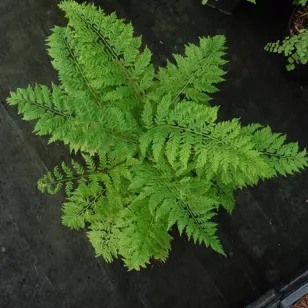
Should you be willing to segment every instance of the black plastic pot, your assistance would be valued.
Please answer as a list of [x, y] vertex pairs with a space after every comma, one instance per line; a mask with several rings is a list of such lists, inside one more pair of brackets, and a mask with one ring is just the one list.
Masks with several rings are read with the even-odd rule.
[[[291, 70], [292, 71], [287, 72], [287, 75], [288, 79], [299, 82], [303, 82], [307, 83], [308, 81], [308, 65], [296, 64], [295, 69]], [[292, 31], [292, 26], [295, 16], [295, 15], [300, 8], [302, 6], [297, 6], [291, 15], [288, 26], [288, 35], [294, 35], [294, 33]]]
[[222, 12], [226, 14], [231, 15], [239, 4], [245, 0], [208, 0], [207, 5], [213, 8], [217, 9]]
[[279, 290], [272, 290], [267, 293], [256, 301], [252, 303], [244, 308], [288, 308], [295, 304], [299, 299], [308, 293], [308, 271], [298, 277], [290, 283]]
[[288, 25], [288, 31], [291, 36], [293, 34], [291, 28], [292, 30], [292, 26], [295, 16], [295, 15], [300, 8], [302, 6], [297, 6], [293, 11], [290, 17]]

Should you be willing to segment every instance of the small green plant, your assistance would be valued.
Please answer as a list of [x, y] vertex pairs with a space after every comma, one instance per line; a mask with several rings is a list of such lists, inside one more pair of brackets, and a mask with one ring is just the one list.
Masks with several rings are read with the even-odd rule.
[[[285, 68], [289, 71], [294, 70], [297, 64], [307, 64], [308, 58], [308, 30], [303, 28], [296, 28], [297, 33], [286, 37], [282, 42], [279, 40], [276, 42], [272, 42], [267, 44], [264, 49], [269, 52], [281, 54], [284, 54], [285, 57], [287, 57], [288, 63]], [[294, 0], [293, 3], [294, 5], [303, 6], [307, 5], [308, 0]], [[308, 14], [304, 13], [300, 18]]]
[[307, 64], [308, 58], [308, 30], [302, 28], [297, 35], [287, 36], [282, 42], [278, 41], [274, 43], [269, 43], [265, 46], [265, 50], [270, 52], [282, 54], [287, 57], [289, 63], [285, 66], [289, 72], [295, 68], [295, 63]]
[[52, 84], [50, 88], [40, 85], [12, 92], [8, 100], [9, 105], [17, 105], [25, 120], [37, 120], [34, 131], [37, 135], [50, 135], [50, 142], [60, 141], [69, 146], [72, 153], [81, 153], [84, 163], [78, 163], [76, 158], [62, 164], [46, 174], [38, 183], [39, 189], [54, 195], [64, 186], [68, 198], [63, 206], [63, 224], [74, 229], [87, 228], [89, 238], [98, 256], [103, 256], [109, 263], [115, 258], [122, 258], [129, 270], [147, 266], [152, 258], [165, 261], [169, 254], [171, 238], [169, 232], [174, 226], [196, 243], [202, 243], [220, 253], [225, 254], [217, 234], [217, 223], [213, 220], [221, 206], [231, 213], [234, 207], [234, 190], [256, 184], [261, 180], [300, 171], [308, 164], [305, 150], [299, 151], [297, 143], [285, 143], [286, 137], [258, 124], [243, 126], [238, 119], [227, 121], [217, 121], [219, 107], [209, 107], [210, 95], [217, 91], [216, 84], [222, 81], [225, 50], [225, 37], [200, 38], [199, 45], [186, 45], [185, 56], [174, 55], [174, 63], [170, 62], [156, 72], [151, 62], [151, 51], [147, 48], [141, 48], [141, 37], [133, 37], [133, 27], [118, 19], [115, 14], [107, 15], [92, 5], [78, 4], [72, 1], [65, 1], [60, 4], [69, 20], [68, 27], [55, 27], [48, 40], [49, 50], [53, 66], [59, 73], [60, 85]]

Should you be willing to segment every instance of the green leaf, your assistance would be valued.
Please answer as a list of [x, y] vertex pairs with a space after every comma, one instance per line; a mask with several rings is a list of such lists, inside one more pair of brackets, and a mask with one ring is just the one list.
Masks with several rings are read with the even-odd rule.
[[[308, 59], [308, 46], [307, 42], [308, 38], [308, 29], [301, 29], [298, 34], [286, 37], [282, 42], [278, 41], [274, 43], [269, 43], [265, 46], [265, 50], [271, 52], [279, 53], [283, 53], [287, 58], [289, 64], [286, 65], [287, 70], [290, 71], [295, 68], [295, 62], [305, 64], [308, 62], [305, 60], [302, 61], [301, 59]], [[306, 0], [303, 1], [307, 2]]]
[[144, 107], [144, 109], [142, 115], [142, 120], [145, 125], [146, 130], [147, 129], [149, 129], [153, 128], [153, 114], [152, 107], [149, 101], [147, 101]]
[[181, 135], [179, 131], [175, 131], [170, 134], [169, 139], [166, 145], [166, 155], [170, 164], [174, 166], [174, 163], [176, 159], [179, 154], [179, 148], [181, 139]]

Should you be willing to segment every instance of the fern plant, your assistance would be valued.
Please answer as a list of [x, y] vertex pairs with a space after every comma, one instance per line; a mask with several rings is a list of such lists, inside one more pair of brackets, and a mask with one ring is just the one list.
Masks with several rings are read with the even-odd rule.
[[308, 61], [308, 30], [304, 29], [301, 29], [298, 34], [291, 36], [287, 36], [282, 42], [278, 41], [273, 43], [269, 43], [265, 46], [265, 50], [270, 52], [282, 54], [287, 57], [288, 63], [286, 67], [288, 71], [295, 69], [295, 64], [297, 63], [306, 65]]
[[[151, 51], [146, 47], [141, 47], [141, 37], [133, 37], [133, 26], [117, 18], [115, 14], [107, 15], [100, 9], [92, 5], [78, 4], [72, 1], [64, 1], [59, 5], [69, 19], [68, 27], [55, 27], [48, 40], [49, 52], [54, 67], [59, 73], [60, 85], [53, 84], [49, 87], [37, 85], [11, 93], [7, 103], [17, 106], [25, 120], [36, 120], [34, 131], [37, 135], [50, 135], [50, 142], [61, 141], [69, 147], [73, 156], [78, 156], [69, 162], [64, 162], [48, 173], [38, 182], [39, 190], [53, 194], [64, 188], [68, 198], [63, 206], [63, 224], [74, 229], [87, 228], [88, 237], [94, 247], [97, 256], [103, 256], [109, 263], [115, 258], [121, 258], [129, 269], [139, 269], [146, 266], [153, 258], [165, 261], [169, 253], [171, 239], [170, 230], [175, 227], [196, 243], [203, 244], [224, 255], [221, 243], [216, 234], [218, 224], [214, 218], [221, 206], [231, 213], [234, 207], [234, 190], [256, 184], [260, 180], [295, 173], [307, 166], [306, 150], [299, 151], [297, 143], [285, 143], [286, 137], [258, 124], [243, 126], [238, 119], [227, 121], [217, 121], [218, 107], [209, 106], [210, 95], [217, 91], [216, 84], [222, 81], [224, 73], [225, 37], [200, 38], [198, 45], [188, 45], [183, 56], [175, 55], [173, 61], [155, 71], [151, 61]], [[81, 153], [84, 163], [76, 162]]]

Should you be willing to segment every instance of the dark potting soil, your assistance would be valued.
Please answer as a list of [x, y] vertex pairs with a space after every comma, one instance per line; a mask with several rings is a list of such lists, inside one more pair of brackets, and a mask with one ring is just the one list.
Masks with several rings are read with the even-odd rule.
[[[308, 268], [308, 171], [302, 174], [260, 183], [257, 187], [242, 190], [236, 194], [237, 207], [232, 216], [222, 211], [219, 218], [221, 238], [227, 254], [225, 258], [202, 246], [193, 245], [184, 238], [177, 238], [173, 241], [171, 254], [166, 264], [156, 263], [141, 272], [127, 272], [118, 260], [108, 266], [103, 259], [94, 257], [94, 253], [83, 232], [72, 231], [62, 226], [60, 217], [63, 195], [49, 196], [39, 193], [36, 188], [36, 182], [46, 170], [69, 156], [67, 151], [60, 143], [47, 147], [46, 141], [31, 134], [32, 125], [24, 122], [16, 114], [16, 109], [5, 106], [5, 100], [10, 89], [37, 82], [47, 84], [56, 77], [45, 51], [45, 39], [53, 25], [65, 23], [62, 14], [57, 10], [55, 0], [0, 0], [0, 93], [1, 97], [0, 118], [0, 307], [57, 308], [61, 307], [152, 308], [209, 308], [242, 307], [273, 287], [279, 287]], [[142, 34], [145, 42], [153, 52], [155, 65], [163, 65], [173, 52], [182, 53], [184, 44], [197, 41], [199, 36], [225, 34], [228, 41], [228, 60], [226, 82], [219, 86], [221, 91], [214, 95], [213, 104], [221, 105], [221, 118], [228, 119], [239, 116], [244, 124], [252, 122], [271, 125], [275, 131], [287, 133], [290, 140], [299, 141], [301, 146], [308, 146], [308, 86], [291, 81], [285, 70], [284, 60], [263, 51], [264, 44], [285, 35], [292, 8], [290, 1], [274, 0], [259, 1], [257, 6], [244, 3], [233, 16], [227, 16], [210, 8], [202, 6], [199, 0], [102, 0], [96, 2], [109, 12], [116, 10], [118, 15], [132, 22], [138, 34]]]
[[300, 30], [304, 29], [308, 29], [308, 5], [304, 6], [298, 6], [298, 7], [295, 11], [291, 21], [291, 33], [294, 34], [298, 34]]

